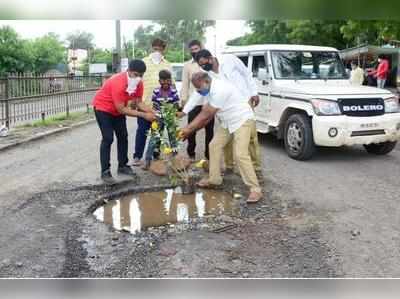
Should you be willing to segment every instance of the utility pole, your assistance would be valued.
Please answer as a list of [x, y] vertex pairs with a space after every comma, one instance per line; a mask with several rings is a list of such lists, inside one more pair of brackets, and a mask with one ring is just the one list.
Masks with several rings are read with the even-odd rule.
[[117, 72], [120, 72], [121, 68], [120, 62], [121, 58], [121, 25], [120, 20], [116, 20], [116, 63], [115, 68]]

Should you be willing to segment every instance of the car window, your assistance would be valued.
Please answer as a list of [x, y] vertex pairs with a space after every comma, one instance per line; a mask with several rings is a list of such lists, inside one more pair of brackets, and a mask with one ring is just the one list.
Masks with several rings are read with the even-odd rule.
[[248, 66], [248, 56], [238, 56], [239, 59], [243, 62], [245, 66]]
[[344, 67], [337, 53], [336, 52], [318, 51], [308, 52], [310, 51], [272, 51], [272, 59], [273, 69], [275, 73], [275, 77], [278, 79], [346, 79], [347, 77]]
[[261, 55], [257, 56], [253, 56], [252, 68], [252, 72], [254, 77], [257, 77], [258, 73], [258, 70], [261, 68], [266, 68], [266, 64], [264, 55]]

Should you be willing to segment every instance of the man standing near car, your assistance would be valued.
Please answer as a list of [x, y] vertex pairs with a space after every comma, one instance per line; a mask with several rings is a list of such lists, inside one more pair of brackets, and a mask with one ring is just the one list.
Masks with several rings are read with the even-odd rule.
[[[152, 43], [152, 53], [143, 59], [144, 63], [146, 64], [147, 70], [143, 77], [144, 88], [143, 95], [143, 102], [148, 108], [152, 108], [152, 98], [153, 90], [159, 86], [159, 71], [166, 70], [172, 72], [172, 65], [163, 57], [167, 46], [166, 42], [158, 38], [155, 38]], [[143, 156], [147, 138], [147, 133], [152, 123], [142, 117], [138, 117], [137, 122], [138, 123], [135, 140], [135, 148], [133, 165], [138, 166], [142, 164], [141, 160]]]
[[[195, 91], [195, 89], [191, 81], [192, 75], [202, 70], [195, 60], [196, 54], [202, 49], [202, 45], [200, 41], [196, 40], [192, 40], [188, 45], [188, 47], [192, 56], [192, 59], [184, 64], [183, 70], [182, 81], [182, 87], [180, 96], [181, 100], [182, 107], [186, 104], [189, 98]], [[205, 126], [205, 156], [208, 161], [209, 158], [209, 144], [213, 138], [214, 132], [214, 118]], [[193, 161], [195, 160], [196, 136], [196, 132], [188, 137], [188, 142], [187, 151], [189, 158]], [[190, 123], [200, 112], [202, 108], [202, 105], [197, 105], [188, 114], [188, 123]]]
[[[129, 64], [128, 71], [119, 73], [106, 80], [102, 87], [96, 94], [93, 100], [93, 105], [96, 119], [102, 135], [102, 139], [100, 147], [101, 177], [104, 182], [111, 184], [115, 182], [111, 174], [110, 167], [110, 158], [111, 146], [113, 141], [114, 132], [117, 138], [118, 166], [118, 174], [134, 175], [133, 170], [127, 165], [128, 161], [128, 136], [126, 122], [126, 116], [136, 117], [140, 117], [149, 121], [155, 120], [155, 116], [152, 110], [142, 103], [143, 89], [143, 83], [141, 79], [146, 70], [146, 66], [142, 60], [132, 60]], [[138, 110], [131, 109], [132, 103], [135, 103]]]
[[[253, 79], [252, 74], [243, 63], [242, 61], [232, 54], [225, 54], [215, 58], [207, 49], [203, 49], [198, 52], [195, 58], [198, 65], [212, 77], [218, 77], [229, 82], [237, 87], [237, 89], [242, 95], [244, 100], [248, 100], [253, 109], [259, 104], [259, 99], [257, 86]], [[256, 127], [254, 122], [250, 139], [250, 154], [256, 171], [261, 172], [261, 160]], [[233, 170], [234, 166], [233, 155], [233, 149], [232, 144], [227, 144], [225, 151], [225, 164], [226, 170]]]
[[369, 74], [374, 76], [373, 77], [377, 79], [377, 87], [382, 89], [386, 86], [385, 85], [389, 71], [389, 63], [387, 59], [385, 59], [385, 56], [381, 54], [378, 57], [378, 64], [379, 62], [377, 69], [370, 72]]

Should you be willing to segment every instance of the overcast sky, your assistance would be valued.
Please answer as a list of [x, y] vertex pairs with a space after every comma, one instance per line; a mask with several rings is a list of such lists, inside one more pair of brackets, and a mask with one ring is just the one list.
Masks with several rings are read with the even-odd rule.
[[[21, 37], [26, 38], [33, 38], [41, 36], [49, 32], [54, 32], [60, 35], [61, 39], [65, 39], [67, 33], [78, 30], [90, 32], [94, 34], [96, 46], [103, 48], [110, 48], [115, 47], [115, 20], [0, 20], [0, 26], [5, 25], [10, 25], [18, 32]], [[206, 47], [213, 51], [217, 48], [217, 53], [222, 49], [228, 40], [240, 36], [249, 31], [244, 21], [238, 20], [219, 20], [217, 23], [216, 38], [213, 30], [208, 30], [206, 34]], [[121, 34], [128, 39], [132, 39], [134, 30], [141, 25], [149, 25], [152, 21], [140, 20], [123, 20], [121, 23]], [[215, 48], [215, 39], [217, 43]]]

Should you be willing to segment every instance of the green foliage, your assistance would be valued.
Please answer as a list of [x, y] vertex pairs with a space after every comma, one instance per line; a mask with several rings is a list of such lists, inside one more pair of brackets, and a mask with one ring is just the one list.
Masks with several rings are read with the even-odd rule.
[[301, 44], [331, 46], [340, 49], [354, 46], [365, 43], [380, 45], [386, 41], [393, 39], [400, 39], [400, 21], [388, 20], [383, 21], [369, 20], [350, 20], [346, 21], [342, 20], [252, 20], [247, 23], [253, 32], [243, 36], [229, 41], [227, 45], [242, 45], [272, 43], [278, 43]]
[[15, 30], [8, 26], [4, 26], [0, 28], [0, 75], [3, 75], [8, 72], [12, 73], [17, 72], [22, 72], [27, 69], [31, 69], [32, 67], [31, 59], [30, 55], [28, 42], [21, 40]]
[[49, 33], [42, 37], [37, 38], [30, 43], [32, 64], [34, 72], [39, 73], [43, 73], [50, 69], [54, 67], [59, 63], [63, 62], [66, 63], [66, 52], [64, 47], [62, 43], [57, 35], [53, 33]]
[[58, 36], [53, 33], [49, 33], [42, 37], [31, 40], [24, 40], [19, 37], [15, 30], [7, 26], [0, 28], [0, 74], [20, 72], [29, 72], [42, 73], [54, 67], [59, 63], [65, 63], [66, 58], [65, 51], [62, 41], [60, 41]]
[[148, 55], [151, 51], [151, 43], [154, 38], [161, 38], [167, 42], [167, 49], [165, 55], [166, 59], [171, 62], [182, 62], [191, 58], [190, 54], [187, 50], [187, 45], [190, 40], [194, 39], [203, 40], [206, 28], [214, 23], [210, 21], [188, 20], [160, 20], [155, 22], [158, 24], [157, 29], [152, 25], [144, 27], [142, 26], [138, 27], [135, 33], [135, 40], [134, 47], [135, 53], [135, 58], [142, 58]]

